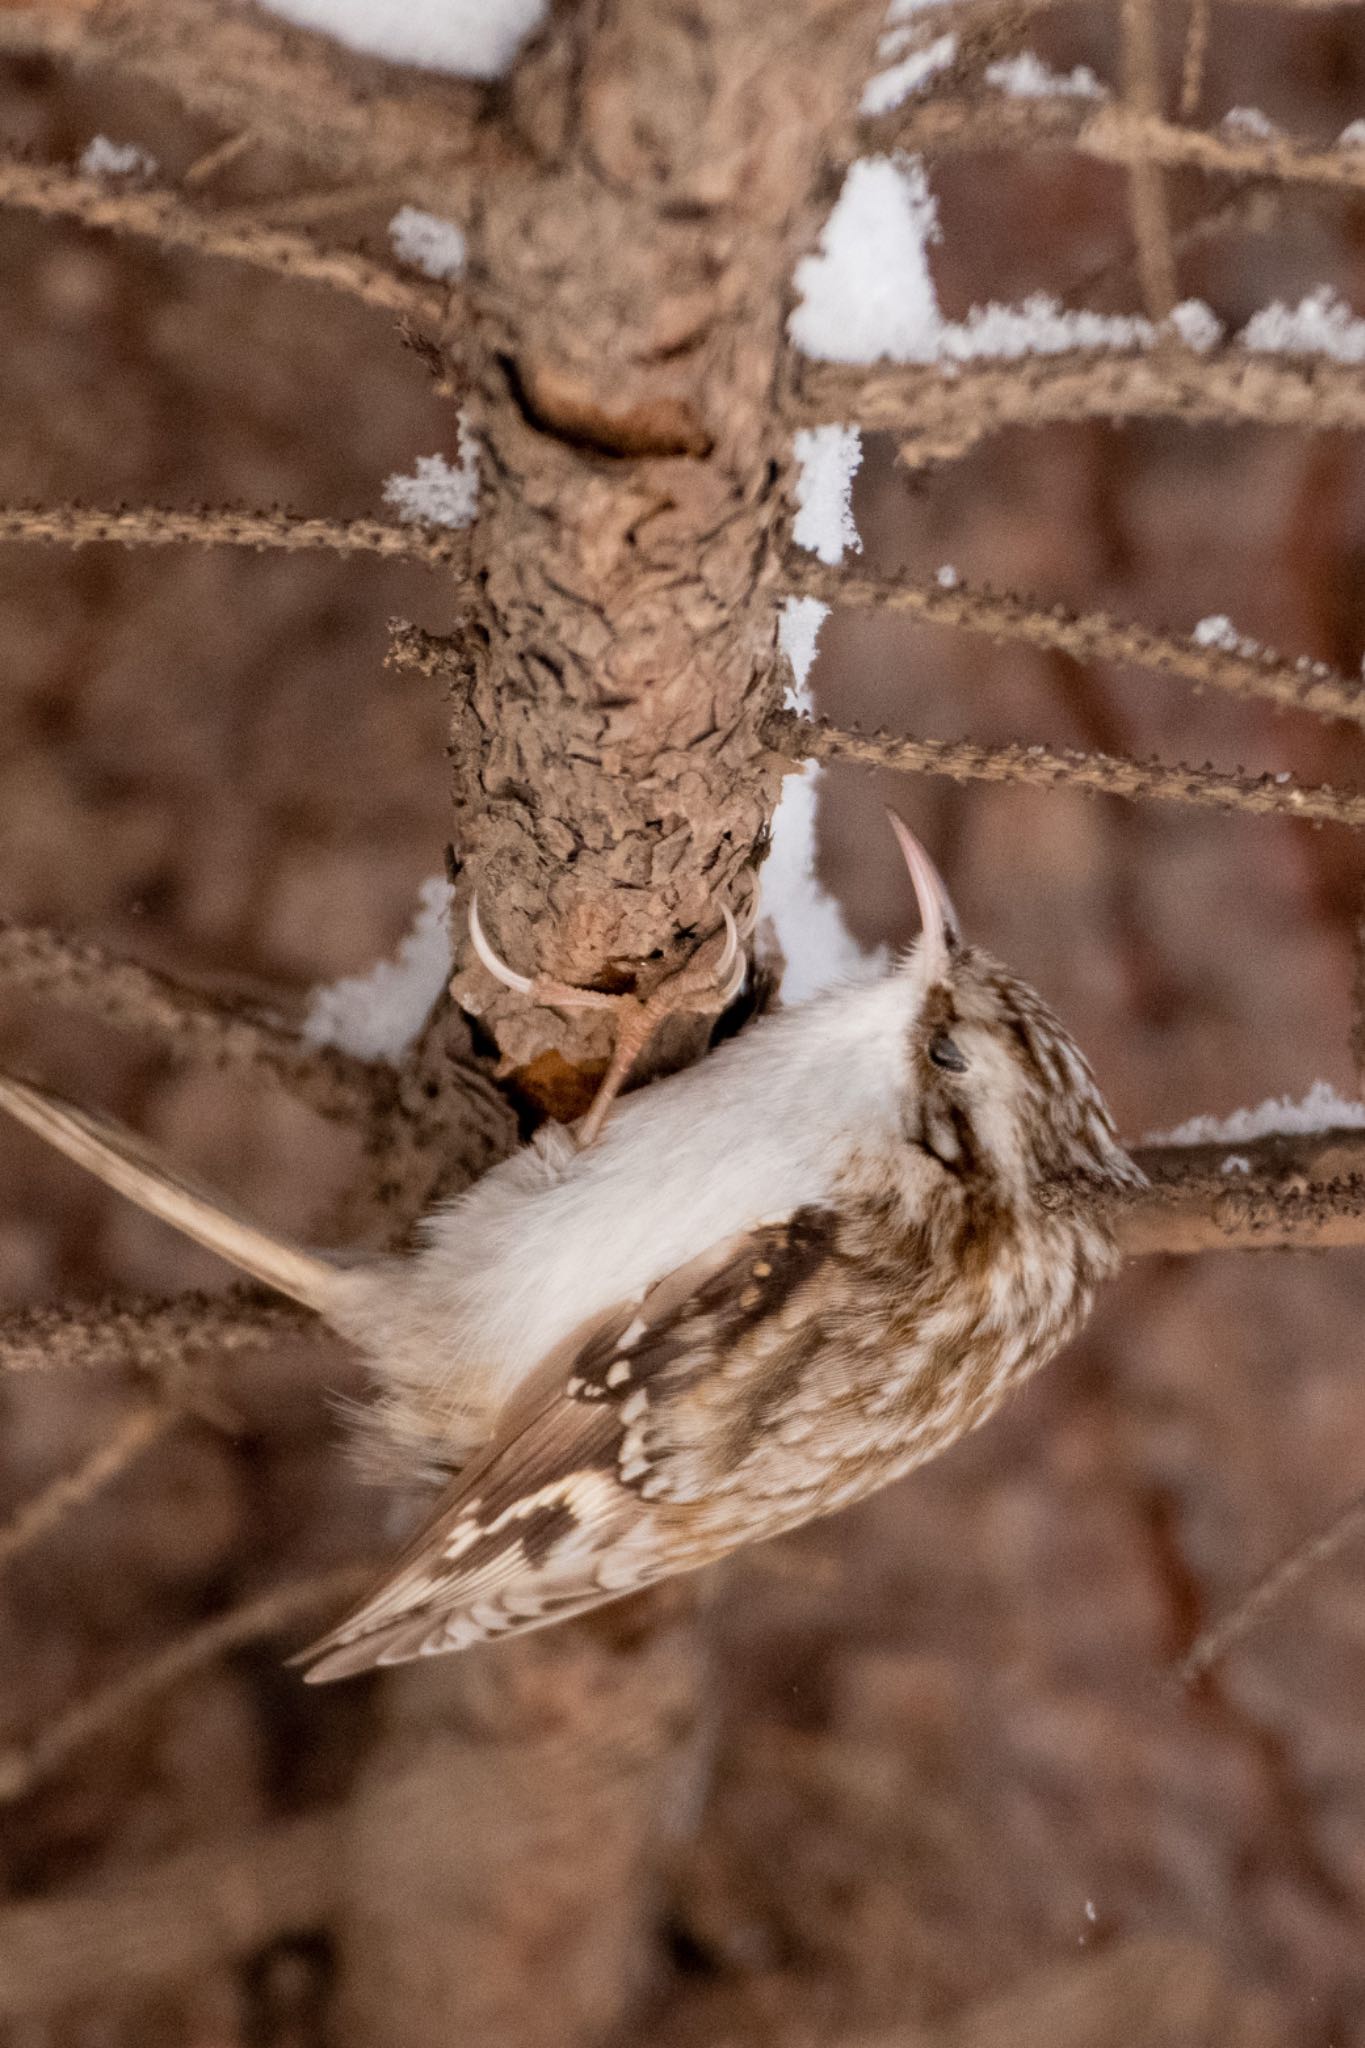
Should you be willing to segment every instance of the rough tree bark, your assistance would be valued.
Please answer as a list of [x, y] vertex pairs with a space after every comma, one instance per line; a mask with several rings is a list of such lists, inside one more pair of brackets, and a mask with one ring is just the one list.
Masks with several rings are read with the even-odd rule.
[[[562, 11], [510, 81], [504, 166], [454, 196], [470, 249], [459, 383], [483, 452], [480, 517], [472, 535], [474, 614], [456, 640], [426, 650], [449, 684], [459, 909], [477, 885], [492, 937], [518, 969], [645, 991], [718, 926], [722, 904], [745, 909], [781, 774], [761, 732], [779, 697], [776, 594], [786, 448], [775, 405], [790, 270], [829, 196], [813, 189], [852, 114], [872, 56], [882, 0], [809, 0], [736, 9], [729, 0], [625, 0]], [[554, 2047], [600, 2034], [638, 1982], [658, 1851], [687, 1780], [701, 1669], [690, 1588], [586, 1624], [386, 1681], [383, 1737], [354, 1802], [341, 1928], [343, 2019], [349, 2039], [415, 2048], [458, 2040]], [[499, 989], [467, 956], [453, 984], [458, 1001], [482, 1018], [523, 1101], [562, 1118], [580, 1111], [609, 1049], [601, 1025], [535, 1008]], [[680, 1021], [660, 1051], [672, 1061], [699, 1050], [704, 1027]]]

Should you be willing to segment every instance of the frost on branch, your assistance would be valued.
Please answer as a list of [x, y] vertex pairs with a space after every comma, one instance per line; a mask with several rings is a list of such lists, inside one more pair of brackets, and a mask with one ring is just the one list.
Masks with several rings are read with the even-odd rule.
[[384, 484], [383, 496], [403, 521], [457, 529], [471, 524], [477, 512], [479, 489], [478, 451], [461, 415], [459, 430], [459, 461], [454, 467], [440, 453], [417, 458], [414, 475], [391, 475]]
[[[943, 319], [929, 263], [929, 246], [940, 239], [936, 204], [921, 160], [915, 157], [861, 159], [852, 166], [821, 237], [819, 251], [797, 265], [796, 284], [803, 297], [790, 319], [791, 338], [809, 357], [834, 362], [960, 363], [1064, 354], [1077, 349], [1135, 350], [1152, 346], [1161, 331], [1141, 315], [1109, 315], [1063, 308], [1053, 297], [1037, 292], [1017, 306], [992, 302], [972, 308], [961, 323]], [[1222, 331], [1212, 312], [1199, 301], [1187, 301], [1174, 309], [1169, 324], [1188, 346], [1203, 351], [1215, 345]]]
[[[825, 771], [819, 763], [808, 763], [784, 779], [781, 798], [772, 821], [770, 849], [760, 873], [760, 920], [769, 929], [783, 962], [780, 989], [785, 1003], [800, 1003], [836, 982], [868, 978], [886, 969], [886, 948], [867, 955], [847, 926], [840, 903], [825, 890], [815, 873], [819, 786]], [[787, 599], [780, 624], [780, 643], [792, 669], [793, 681], [785, 697], [789, 708], [809, 713], [812, 708], [809, 676], [828, 606], [813, 597]]]
[[467, 256], [464, 233], [453, 222], [411, 206], [404, 206], [390, 219], [388, 231], [396, 256], [437, 281], [452, 281], [462, 274]]
[[398, 1061], [416, 1039], [449, 979], [451, 951], [449, 921], [451, 890], [444, 877], [434, 876], [421, 885], [417, 915], [394, 960], [380, 962], [366, 975], [346, 978], [314, 990], [302, 1028], [303, 1038], [316, 1046], [330, 1046], [364, 1059]]
[[300, 26], [332, 36], [349, 47], [393, 62], [480, 79], [497, 78], [508, 68], [524, 40], [542, 22], [547, 11], [546, 0], [264, 0], [269, 9]]
[[947, 33], [922, 49], [914, 51], [886, 70], [875, 75], [865, 88], [860, 104], [860, 113], [871, 118], [892, 111], [954, 61], [958, 46], [957, 35]]
[[1288, 1098], [1268, 1098], [1255, 1107], [1238, 1109], [1226, 1116], [1198, 1115], [1167, 1132], [1150, 1135], [1143, 1143], [1150, 1145], [1209, 1145], [1242, 1143], [1273, 1135], [1298, 1136], [1316, 1134], [1335, 1129], [1365, 1129], [1365, 1102], [1341, 1097], [1328, 1081], [1316, 1080], [1297, 1104]]
[[[794, 438], [794, 451], [800, 465], [794, 487], [797, 509], [792, 528], [793, 540], [832, 568], [841, 564], [845, 550], [861, 552], [861, 542], [852, 513], [851, 492], [862, 454], [860, 434], [858, 428], [832, 424], [799, 431]], [[806, 667], [815, 650], [813, 638]]]
[[1053, 71], [1032, 52], [1026, 51], [987, 65], [984, 74], [986, 82], [1012, 97], [1025, 98], [1047, 98], [1059, 96], [1096, 100], [1108, 98], [1107, 90], [1089, 67], [1077, 66], [1065, 74]]
[[134, 144], [116, 143], [103, 134], [98, 134], [87, 144], [78, 161], [78, 168], [83, 175], [93, 178], [150, 178], [155, 176], [159, 167], [155, 158]]
[[1240, 344], [1251, 351], [1272, 353], [1308, 353], [1324, 355], [1340, 363], [1355, 365], [1365, 362], [1365, 321], [1354, 315], [1329, 286], [1323, 285], [1291, 308], [1282, 302], [1274, 302], [1254, 315], [1239, 337]]

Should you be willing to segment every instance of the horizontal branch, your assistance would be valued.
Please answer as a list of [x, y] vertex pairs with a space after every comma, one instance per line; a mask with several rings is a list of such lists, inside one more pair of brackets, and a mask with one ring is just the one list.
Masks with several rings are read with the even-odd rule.
[[1365, 724], [1365, 683], [1310, 660], [1291, 661], [1266, 648], [1250, 654], [1190, 639], [1156, 633], [1138, 624], [1096, 612], [1076, 614], [1059, 605], [1042, 608], [1013, 596], [964, 585], [918, 584], [825, 565], [794, 552], [787, 557], [784, 574], [789, 588], [818, 597], [835, 608], [877, 606], [902, 611], [931, 623], [977, 633], [1001, 643], [1017, 642], [1064, 652], [1081, 661], [1137, 666], [1179, 676], [1195, 684]]
[[1111, 104], [1096, 108], [1094, 101], [1065, 92], [1026, 98], [989, 90], [955, 99], [929, 96], [911, 101], [871, 124], [884, 144], [931, 155], [951, 150], [1066, 149], [1106, 162], [1194, 168], [1206, 173], [1351, 191], [1365, 189], [1365, 149], [1313, 148], [1287, 137], [1243, 135], [1234, 130], [1201, 131]]
[[1166, 342], [1143, 352], [1074, 351], [1064, 354], [965, 363], [856, 366], [803, 362], [795, 368], [789, 414], [794, 424], [843, 421], [902, 436], [901, 459], [911, 468], [958, 458], [986, 437], [1005, 428], [1094, 419], [1171, 418], [1191, 424], [1254, 424], [1321, 430], [1365, 427], [1365, 378], [1358, 367], [1315, 357], [1287, 358], [1229, 347], [1207, 355]]
[[67, 504], [41, 507], [0, 506], [0, 540], [78, 547], [93, 543], [120, 543], [127, 546], [220, 545], [284, 552], [319, 550], [341, 555], [366, 554], [440, 564], [465, 560], [469, 539], [465, 532], [365, 519], [342, 521], [306, 517], [282, 511], [261, 513], [228, 508], [201, 508], [185, 511], [147, 507], [104, 509]]
[[785, 710], [769, 721], [771, 742], [791, 759], [846, 760], [899, 772], [938, 775], [954, 780], [1071, 788], [1138, 801], [1157, 801], [1209, 809], [1291, 817], [1358, 828], [1365, 826], [1365, 795], [1318, 785], [1301, 785], [1269, 775], [1257, 777], [1075, 750], [1058, 751], [1017, 743], [996, 747], [844, 730]]
[[416, 283], [355, 252], [323, 250], [304, 235], [263, 227], [225, 224], [166, 190], [119, 189], [61, 167], [35, 164], [14, 157], [0, 158], [0, 202], [49, 217], [67, 218], [87, 227], [147, 239], [163, 247], [227, 259], [338, 291], [426, 328], [438, 328], [447, 320], [451, 305], [450, 293]]
[[392, 1088], [392, 1075], [345, 1053], [308, 1043], [280, 1019], [208, 996], [138, 963], [111, 956], [91, 944], [0, 918], [0, 994], [17, 993], [53, 1001], [145, 1038], [152, 1037], [180, 1058], [193, 1058], [219, 1068], [267, 1073], [321, 1114], [353, 1124], [369, 1114]]
[[1219, 1143], [1150, 1145], [1134, 1148], [1134, 1156], [1150, 1179], [1150, 1187], [1123, 1207], [1118, 1219], [1119, 1238], [1128, 1255], [1284, 1248], [1323, 1249], [1365, 1246], [1365, 1130], [1331, 1129], [1313, 1133], [1270, 1133], [1255, 1139]]
[[249, 130], [256, 147], [295, 163], [301, 158], [338, 179], [367, 180], [402, 172], [407, 199], [442, 209], [452, 168], [470, 164], [489, 138], [480, 116], [487, 95], [471, 82], [402, 72], [393, 85], [374, 75], [378, 67], [355, 67], [327, 38], [303, 32], [233, 0], [159, 0], [152, 10], [140, 0], [103, 0], [98, 7], [19, 5], [0, 8], [0, 54], [44, 56], [83, 71], [108, 69], [147, 83], [232, 136]]
[[316, 1316], [294, 1304], [238, 1288], [219, 1295], [187, 1293], [168, 1300], [115, 1299], [81, 1307], [27, 1307], [0, 1318], [0, 1371], [38, 1371], [56, 1368], [102, 1371], [135, 1370], [181, 1385], [187, 1357], [197, 1352], [233, 1353], [326, 1332]]
[[181, 1412], [164, 1402], [148, 1402], [132, 1410], [103, 1442], [73, 1469], [60, 1474], [20, 1507], [8, 1522], [0, 1525], [0, 1570], [48, 1534], [69, 1514], [89, 1502], [144, 1452], [172, 1430], [182, 1418]]
[[183, 1850], [146, 1864], [116, 1869], [95, 1884], [0, 1906], [0, 2020], [13, 2022], [87, 2004], [103, 2006], [140, 1988], [185, 1981], [261, 1951], [277, 1940], [319, 1929], [328, 1920], [344, 1855], [346, 1821], [341, 1814], [326, 1810], [265, 1825], [255, 1831]]
[[326, 1615], [360, 1593], [371, 1580], [375, 1566], [352, 1564], [284, 1585], [238, 1605], [182, 1635], [119, 1678], [89, 1694], [49, 1722], [33, 1739], [0, 1748], [0, 1805], [15, 1802], [64, 1763], [68, 1757], [97, 1736], [117, 1726], [192, 1673], [211, 1664], [230, 1651]]

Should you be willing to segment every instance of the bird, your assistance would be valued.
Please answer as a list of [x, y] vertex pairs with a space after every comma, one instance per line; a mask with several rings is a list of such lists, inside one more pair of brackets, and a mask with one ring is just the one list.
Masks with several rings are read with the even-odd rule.
[[[506, 1638], [565, 1620], [843, 1508], [899, 1478], [979, 1425], [1077, 1330], [1116, 1263], [1115, 1202], [1142, 1184], [1085, 1058], [1039, 994], [986, 953], [966, 943], [944, 881], [907, 825], [891, 814], [920, 912], [921, 935], [889, 973], [762, 1016], [693, 1066], [590, 1111], [590, 1139], [555, 1124], [425, 1219], [409, 1254], [356, 1258], [312, 1251], [268, 1232], [171, 1167], [131, 1132], [13, 1076], [0, 1075], [0, 1105], [109, 1183], [272, 1287], [306, 1304], [366, 1355], [378, 1390], [366, 1425], [403, 1469], [445, 1489], [422, 1528], [367, 1595], [299, 1658], [308, 1681], [325, 1681]], [[487, 969], [535, 1000], [572, 995], [506, 967], [487, 940], [474, 903], [470, 930]], [[727, 918], [718, 974], [733, 985], [734, 923]]]

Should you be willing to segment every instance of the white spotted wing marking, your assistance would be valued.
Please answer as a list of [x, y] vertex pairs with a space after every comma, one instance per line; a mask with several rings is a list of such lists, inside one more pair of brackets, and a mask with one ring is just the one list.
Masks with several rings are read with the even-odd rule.
[[495, 1443], [456, 1480], [439, 1512], [370, 1598], [302, 1656], [310, 1681], [332, 1679], [546, 1625], [619, 1596], [692, 1562], [673, 1560], [655, 1500], [666, 1501], [671, 1489], [654, 1470], [651, 1408], [673, 1406], [714, 1369], [762, 1295], [784, 1286], [783, 1266], [810, 1260], [809, 1230], [792, 1238], [782, 1222], [730, 1239], [579, 1332], [537, 1372], [534, 1392], [509, 1416]]

